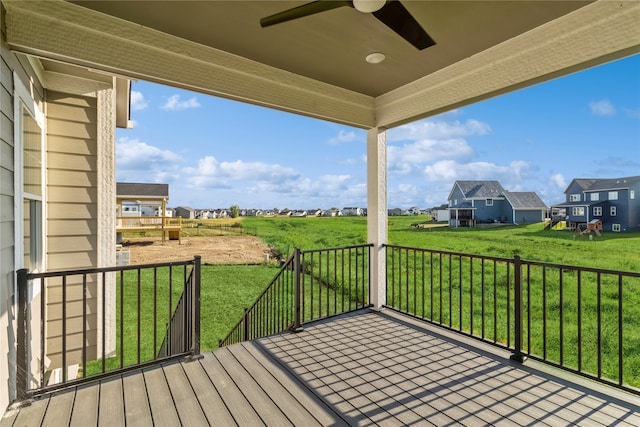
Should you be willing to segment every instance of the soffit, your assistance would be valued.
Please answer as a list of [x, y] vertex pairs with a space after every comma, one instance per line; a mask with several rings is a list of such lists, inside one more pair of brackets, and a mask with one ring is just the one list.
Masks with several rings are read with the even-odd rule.
[[[362, 13], [351, 7], [344, 7], [264, 28], [258, 24], [261, 18], [307, 2], [305, 1], [163, 1], [159, 2], [139, 1], [78, 1], [80, 5], [179, 37], [335, 86], [374, 97], [388, 92], [491, 47], [586, 5], [586, 1], [475, 1], [403, 1], [404, 5], [435, 41], [436, 45], [421, 51], [413, 47], [370, 14]], [[387, 58], [382, 64], [369, 64], [364, 59], [371, 52], [383, 52]]]

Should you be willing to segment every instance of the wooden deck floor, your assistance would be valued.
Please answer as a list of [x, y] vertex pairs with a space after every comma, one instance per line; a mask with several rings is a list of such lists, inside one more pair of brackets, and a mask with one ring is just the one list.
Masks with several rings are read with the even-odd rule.
[[132, 373], [37, 400], [29, 406], [5, 415], [0, 426], [222, 426], [233, 425], [250, 426], [433, 425], [437, 426], [532, 425], [640, 426], [640, 398], [584, 380], [577, 383], [559, 377], [529, 361], [523, 365], [510, 361], [505, 351], [464, 339], [397, 314], [365, 312], [317, 323], [296, 334], [283, 334], [218, 350], [197, 361], [176, 363]]

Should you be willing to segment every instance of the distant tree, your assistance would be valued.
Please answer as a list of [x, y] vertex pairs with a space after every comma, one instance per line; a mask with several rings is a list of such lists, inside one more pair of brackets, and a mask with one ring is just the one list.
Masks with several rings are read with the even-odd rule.
[[231, 218], [235, 218], [239, 217], [240, 213], [240, 209], [238, 205], [232, 205], [230, 208], [230, 216]]

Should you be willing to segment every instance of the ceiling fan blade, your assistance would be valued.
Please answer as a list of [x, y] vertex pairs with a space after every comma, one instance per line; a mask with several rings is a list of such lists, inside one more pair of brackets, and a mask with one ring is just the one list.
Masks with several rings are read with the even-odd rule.
[[343, 0], [339, 1], [329, 0], [318, 0], [290, 9], [278, 13], [261, 19], [260, 24], [263, 28], [277, 24], [300, 18], [323, 12], [345, 6], [350, 6], [352, 5], [351, 1]]
[[402, 5], [400, 1], [392, 0], [386, 3], [380, 10], [373, 12], [374, 16], [407, 41], [419, 50], [422, 50], [436, 44], [435, 42], [420, 25], [406, 8]]

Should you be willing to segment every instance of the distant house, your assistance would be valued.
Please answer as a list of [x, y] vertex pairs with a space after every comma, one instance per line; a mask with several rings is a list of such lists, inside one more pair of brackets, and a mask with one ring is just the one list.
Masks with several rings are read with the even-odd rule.
[[181, 207], [176, 207], [174, 210], [176, 214], [176, 216], [186, 219], [195, 219], [195, 210], [192, 208], [179, 206]]
[[296, 217], [306, 217], [307, 215], [307, 211], [305, 210], [295, 210], [294, 212], [293, 210], [291, 216]]
[[474, 226], [484, 223], [491, 223], [524, 224], [544, 221], [548, 208], [535, 192], [512, 192], [505, 190], [498, 181], [456, 181], [448, 197], [449, 205], [449, 226], [454, 227]]
[[574, 229], [581, 224], [587, 224], [594, 220], [601, 220], [603, 231], [623, 232], [640, 231], [640, 175], [631, 177], [598, 179], [587, 179], [579, 178], [573, 179], [565, 191], [566, 199], [564, 203], [553, 206], [554, 210], [562, 213], [570, 228]]
[[439, 222], [449, 221], [449, 211], [448, 206], [446, 203], [439, 206], [431, 208], [430, 213], [433, 219], [434, 219]]
[[319, 216], [322, 214], [322, 210], [318, 208], [319, 209], [311, 209], [307, 210], [307, 216]]
[[344, 216], [362, 216], [363, 213], [361, 208], [357, 207], [345, 207], [342, 209], [343, 215]]
[[388, 216], [397, 216], [402, 215], [402, 210], [399, 208], [389, 208], [388, 211]]
[[118, 216], [166, 216], [166, 203], [169, 197], [169, 184], [147, 183], [138, 183], [116, 182], [116, 200]]
[[337, 208], [333, 208], [325, 210], [322, 212], [322, 216], [326, 217], [330, 217], [343, 216], [342, 210], [341, 210]]

